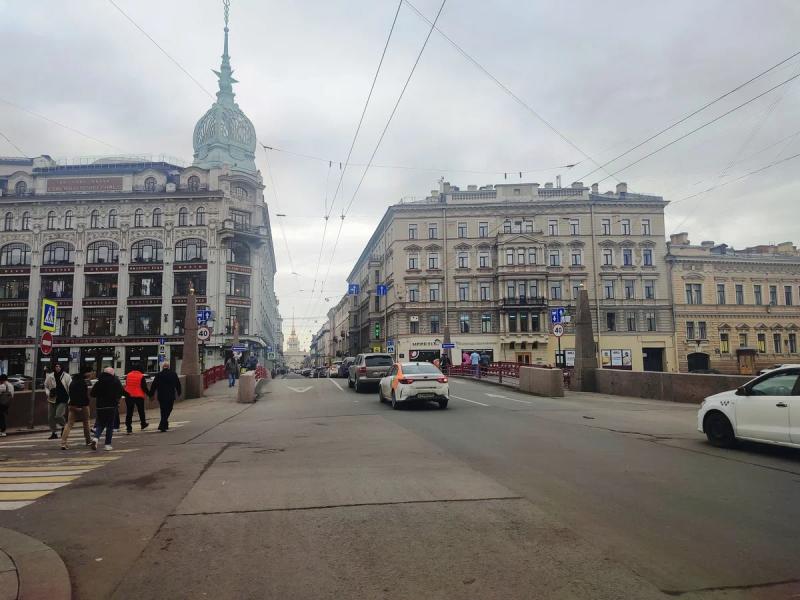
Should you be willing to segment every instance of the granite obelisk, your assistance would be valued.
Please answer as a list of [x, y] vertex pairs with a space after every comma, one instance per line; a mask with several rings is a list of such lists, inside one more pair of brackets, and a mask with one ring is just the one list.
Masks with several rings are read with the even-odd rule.
[[198, 344], [197, 303], [194, 289], [190, 288], [187, 298], [186, 310], [184, 322], [184, 340], [183, 357], [181, 367], [181, 375], [185, 376], [185, 386], [184, 395], [185, 399], [195, 398], [203, 396], [204, 391], [203, 376], [200, 371]]

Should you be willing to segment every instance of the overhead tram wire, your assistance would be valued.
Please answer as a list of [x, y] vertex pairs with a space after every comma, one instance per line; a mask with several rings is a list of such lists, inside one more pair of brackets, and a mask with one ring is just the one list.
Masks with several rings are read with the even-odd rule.
[[[276, 205], [276, 212], [280, 213], [280, 205], [277, 188], [274, 180], [270, 163], [268, 156], [265, 156], [265, 161], [267, 173], [271, 183]], [[281, 231], [285, 246], [292, 274], [295, 270], [288, 241], [281, 217], [276, 217], [278, 220], [278, 225]]]
[[1, 131], [0, 132], [0, 136], [4, 138], [20, 155], [22, 157], [26, 157], [27, 159], [27, 155], [21, 150], [19, 146], [12, 141], [6, 134]]

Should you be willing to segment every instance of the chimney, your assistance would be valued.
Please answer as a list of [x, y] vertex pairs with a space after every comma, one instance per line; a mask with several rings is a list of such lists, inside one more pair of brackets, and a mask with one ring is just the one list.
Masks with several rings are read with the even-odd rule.
[[583, 186], [583, 182], [572, 182], [571, 187], [577, 189], [581, 189], [585, 186]]
[[627, 183], [623, 182], [621, 182], [616, 185], [616, 191], [617, 195], [621, 195], [627, 193]]
[[599, 184], [597, 183], [593, 183], [591, 186], [591, 193], [596, 194], [600, 193], [599, 192]]
[[716, 242], [707, 240], [701, 242], [701, 246], [705, 248], [710, 248], [714, 246]]
[[556, 186], [557, 188], [561, 188], [561, 175], [557, 175], [556, 178]]
[[468, 191], [477, 191], [478, 189], [477, 185], [468, 185]]
[[552, 182], [548, 182], [544, 184], [545, 189], [551, 189], [553, 188], [553, 184]]
[[681, 232], [679, 233], [670, 235], [670, 243], [674, 245], [691, 245], [688, 236], [688, 232]]

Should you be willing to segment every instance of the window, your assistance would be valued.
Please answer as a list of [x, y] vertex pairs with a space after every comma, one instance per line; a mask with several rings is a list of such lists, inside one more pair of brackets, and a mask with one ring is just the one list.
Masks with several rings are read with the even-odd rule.
[[[23, 299], [27, 300], [29, 296], [29, 277], [4, 277], [0, 279], [0, 299], [6, 300], [17, 299]], [[46, 278], [43, 278], [42, 287], [45, 297], [50, 298], [57, 297], [48, 293]], [[71, 297], [71, 292], [69, 296], [58, 296], [61, 297]], [[72, 278], [70, 276], [70, 286]]]
[[507, 315], [508, 323], [508, 331], [512, 333], [517, 332], [517, 313], [510, 313]]
[[622, 219], [621, 222], [622, 235], [629, 236], [631, 235], [631, 224], [630, 219]]
[[548, 234], [552, 236], [556, 236], [559, 234], [558, 231], [558, 221], [554, 219], [552, 219], [548, 221]]
[[417, 225], [418, 224], [409, 224], [408, 227], [408, 239], [410, 240], [414, 240], [418, 238]]
[[242, 335], [249, 335], [249, 308], [229, 306], [226, 309], [226, 325], [225, 323], [226, 334], [234, 334], [235, 327]]
[[520, 312], [518, 316], [519, 322], [519, 328], [520, 332], [525, 333], [529, 331], [529, 318], [528, 320], [529, 313], [525, 312]]
[[408, 256], [408, 270], [415, 270], [419, 269], [419, 256], [416, 254], [412, 254]]
[[54, 211], [49, 211], [47, 215], [46, 227], [48, 230], [52, 230], [56, 228], [56, 215]]
[[604, 299], [615, 299], [615, 280], [604, 280], [603, 284], [604, 292]]
[[376, 285], [380, 283], [380, 270], [376, 269], [375, 271], [374, 269], [374, 279], [373, 281]]
[[528, 248], [527, 252], [528, 262], [529, 265], [535, 265], [537, 262], [537, 255], [536, 248]]
[[[374, 309], [376, 312], [381, 310], [381, 296], [376, 295], [374, 298]], [[379, 336], [375, 338], [379, 340]]]
[[117, 228], [118, 225], [117, 220], [118, 213], [117, 213], [116, 209], [111, 209], [108, 214], [108, 228]]
[[646, 248], [642, 250], [643, 262], [643, 266], [653, 266], [653, 258], [652, 249]]
[[578, 282], [573, 282], [572, 287], [572, 297], [573, 301], [578, 299], [580, 294], [580, 290], [582, 289], [582, 284]]
[[744, 299], [743, 284], [735, 284], [735, 294], [736, 304], [740, 305], [744, 304]]
[[188, 226], [188, 209], [185, 207], [180, 207], [178, 215], [178, 226], [183, 227]]
[[635, 280], [624, 280], [624, 299], [635, 299]]
[[757, 333], [757, 349], [759, 353], [766, 353], [766, 333]]
[[556, 250], [552, 250], [549, 254], [549, 266], [553, 267], [557, 267], [561, 265], [560, 256], [560, 251]]
[[470, 289], [469, 283], [458, 283], [458, 301], [466, 301], [470, 300]]
[[465, 313], [461, 313], [459, 317], [459, 331], [462, 333], [470, 333], [470, 319], [469, 314]]
[[419, 316], [411, 316], [409, 323], [409, 332], [412, 334], [419, 334]]
[[64, 229], [69, 230], [73, 228], [73, 211], [71, 210], [67, 210], [65, 214], [64, 221]]
[[187, 187], [189, 191], [194, 192], [199, 191], [200, 187], [200, 181], [199, 176], [193, 175], [188, 178], [187, 183]]
[[696, 340], [695, 333], [695, 323], [692, 321], [688, 321], [686, 324], [686, 336], [687, 340]]
[[457, 259], [458, 264], [458, 268], [469, 268], [469, 256], [468, 252], [459, 252]]
[[520, 266], [525, 264], [525, 250], [524, 248], [521, 248], [517, 249], [517, 262]]
[[773, 285], [769, 285], [770, 304], [774, 306], [778, 305], [777, 298], [777, 286]]
[[487, 313], [483, 313], [481, 316], [481, 333], [492, 333], [492, 319], [491, 314]]
[[147, 177], [144, 182], [144, 188], [145, 192], [152, 193], [156, 192], [156, 181], [155, 177]]
[[571, 250], [571, 266], [582, 266], [582, 252], [579, 250]]
[[698, 339], [703, 340], [707, 340], [707, 329], [706, 322], [704, 321], [699, 321], [698, 324]]
[[506, 265], [514, 265], [514, 250], [512, 249], [507, 249], [506, 252]]
[[524, 222], [523, 220], [524, 228], [524, 232], [527, 233], [532, 233], [533, 231], [533, 221], [529, 220], [525, 220]]
[[479, 225], [479, 237], [484, 238], [488, 237], [488, 222], [480, 222]]
[[781, 333], [773, 333], [773, 343], [774, 353], [779, 355], [782, 351], [781, 340]]
[[557, 281], [553, 281], [555, 282], [550, 282], [550, 299], [557, 300], [562, 299], [562, 283]]
[[526, 283], [523, 281], [519, 281], [518, 284], [518, 295], [520, 299], [524, 299], [526, 296]]
[[70, 243], [61, 241], [50, 243], [44, 247], [43, 256], [43, 265], [63, 265], [74, 264], [74, 247]]
[[647, 236], [651, 235], [651, 232], [650, 219], [642, 219], [641, 223], [642, 231], [642, 235]]
[[205, 212], [205, 208], [201, 206], [197, 208], [196, 212], [195, 223], [198, 226], [205, 226], [205, 218], [206, 214]]
[[602, 219], [601, 222], [602, 235], [611, 235], [611, 220], [609, 219]]
[[613, 265], [613, 250], [609, 248], [604, 248], [602, 251], [603, 261], [603, 265], [608, 266]]
[[4, 221], [4, 231], [12, 231], [13, 229], [13, 213], [9, 212], [5, 214]]
[[189, 238], [178, 241], [175, 245], [175, 263], [203, 262], [207, 260], [207, 245], [205, 241], [195, 238]]
[[606, 325], [608, 331], [616, 331], [616, 313], [612, 312], [606, 312]]
[[[250, 298], [250, 276], [245, 274], [228, 272], [226, 280], [226, 295], [231, 296], [245, 298]], [[380, 297], [376, 296], [376, 300]]]
[[792, 306], [793, 302], [792, 291], [792, 287], [787, 285], [788, 286], [784, 286], [784, 293], [785, 305], [788, 306]]
[[114, 264], [118, 263], [119, 255], [119, 247], [115, 242], [108, 240], [103, 240], [89, 243], [86, 252], [86, 264]]
[[457, 226], [458, 236], [460, 238], [464, 238], [468, 237], [467, 232], [467, 223], [465, 222], [459, 222]]
[[428, 256], [428, 269], [439, 269], [439, 253], [429, 253]]
[[93, 298], [116, 298], [118, 295], [118, 283], [116, 275], [90, 274], [85, 276], [85, 296]]
[[569, 221], [570, 233], [572, 235], [579, 235], [580, 231], [580, 225], [579, 220], [575, 219], [570, 219]]
[[430, 333], [435, 334], [440, 332], [440, 319], [439, 315], [430, 315]]
[[648, 331], [656, 331], [656, 317], [655, 312], [645, 312], [645, 318], [646, 322]]
[[229, 264], [234, 264], [248, 266], [251, 264], [251, 256], [250, 247], [243, 242], [235, 241], [230, 241], [226, 251], [226, 262]]
[[21, 243], [11, 243], [0, 248], [0, 266], [22, 266], [31, 264], [31, 249], [27, 244]]
[[160, 308], [128, 308], [128, 335], [156, 335], [160, 333]]
[[440, 301], [440, 283], [429, 283], [429, 301]]
[[702, 284], [685, 284], [686, 298], [687, 304], [702, 304]]
[[152, 213], [152, 227], [162, 227], [162, 210], [159, 208], [155, 208]]
[[97, 210], [92, 210], [90, 214], [90, 228], [99, 228], [99, 211]]
[[26, 194], [27, 192], [27, 183], [23, 181], [20, 181], [15, 184], [15, 193], [17, 196], [21, 196]]
[[720, 333], [720, 352], [724, 354], [729, 354], [730, 352], [729, 337], [729, 333]]
[[249, 196], [249, 191], [245, 188], [241, 186], [234, 186], [232, 189], [232, 195], [236, 198], [242, 200], [247, 200]]
[[250, 229], [251, 221], [251, 213], [246, 211], [230, 210], [230, 217], [233, 221], [234, 229], [240, 231], [247, 231]]
[[626, 315], [627, 331], [636, 331], [636, 312], [627, 312]]
[[29, 231], [30, 229], [30, 223], [31, 217], [29, 212], [25, 211], [22, 216], [21, 225], [21, 229], [24, 231]]
[[788, 333], [788, 339], [789, 353], [793, 354], [797, 353], [797, 341], [795, 333]]
[[131, 274], [130, 279], [130, 290], [129, 295], [132, 297], [149, 297], [156, 296], [160, 297], [162, 293], [162, 273], [152, 273], [150, 274]]
[[745, 333], [740, 333], [739, 336], [739, 346], [742, 347], [747, 347], [748, 343], [748, 335]]
[[72, 311], [69, 309], [57, 308], [56, 323], [56, 330], [53, 335], [62, 336], [71, 336], [71, 323]]
[[407, 290], [408, 288], [408, 298], [409, 302], [418, 302], [420, 299], [419, 288], [418, 284], [409, 284]]
[[633, 260], [632, 249], [628, 248], [623, 248], [623, 266], [633, 266]]
[[717, 284], [717, 304], [723, 305], [726, 304], [726, 299], [725, 284]]
[[754, 284], [753, 288], [754, 290], [754, 301], [756, 305], [762, 305], [763, 301], [762, 294], [762, 286], [759, 284]]
[[480, 301], [486, 301], [491, 300], [491, 288], [489, 283], [480, 283]]
[[438, 224], [434, 223], [429, 223], [428, 226], [428, 238], [431, 239], [437, 239], [438, 237]]
[[482, 252], [478, 254], [479, 264], [479, 268], [490, 268], [489, 255], [487, 252]]
[[780, 373], [766, 379], [760, 381], [751, 387], [749, 393], [753, 396], [791, 396], [798, 378], [798, 374], [790, 372], [788, 373]]
[[111, 335], [115, 335], [116, 319], [116, 308], [98, 308], [96, 309], [84, 309], [83, 334], [90, 336]]

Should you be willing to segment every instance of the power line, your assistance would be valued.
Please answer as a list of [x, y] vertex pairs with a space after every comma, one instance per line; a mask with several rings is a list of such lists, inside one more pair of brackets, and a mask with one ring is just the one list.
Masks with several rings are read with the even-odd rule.
[[675, 122], [669, 125], [610, 160], [604, 163], [597, 168], [578, 179], [580, 180], [587, 178], [596, 172], [639, 148], [673, 128], [683, 123], [706, 109], [767, 74], [794, 58], [800, 55], [800, 51], [793, 54], [725, 93], [714, 99]]
[[[272, 186], [273, 194], [275, 198], [276, 208], [280, 212], [280, 205], [278, 195], [277, 187], [274, 180], [269, 159], [265, 157], [266, 170]], [[291, 270], [291, 273], [295, 271], [288, 241], [284, 227], [280, 217], [276, 217], [278, 220], [278, 225], [281, 231], [285, 246]]]
[[27, 156], [6, 134], [1, 131], [0, 132], [0, 136], [2, 136], [22, 157], [27, 157]]

